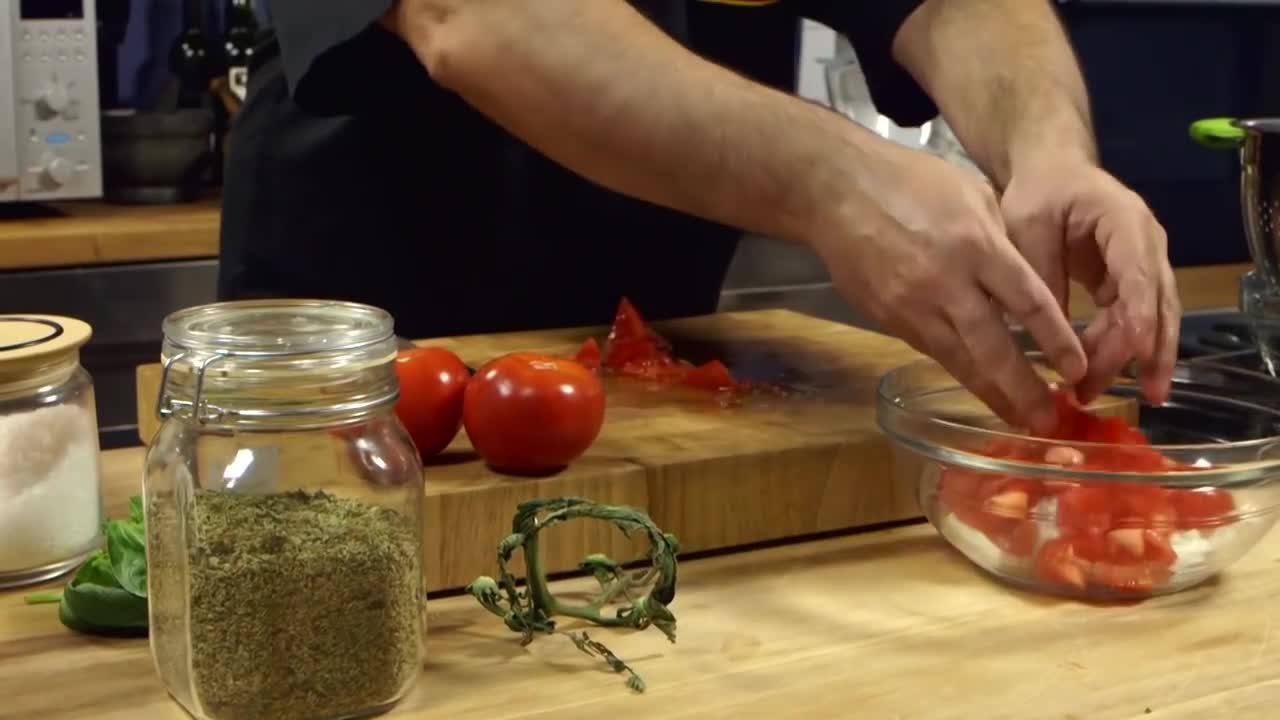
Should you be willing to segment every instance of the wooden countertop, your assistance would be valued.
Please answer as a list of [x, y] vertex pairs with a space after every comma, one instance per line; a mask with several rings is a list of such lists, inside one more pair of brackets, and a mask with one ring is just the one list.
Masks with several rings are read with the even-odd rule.
[[[468, 596], [430, 601], [429, 658], [416, 690], [388, 718], [470, 720], [550, 720], [597, 717], [713, 720], [717, 718], [901, 718], [905, 720], [961, 720], [1011, 718], [1115, 720], [1135, 718], [1274, 718], [1280, 648], [1271, 629], [1280, 624], [1280, 530], [1273, 533], [1219, 580], [1184, 593], [1138, 605], [1101, 607], [1042, 598], [995, 584], [949, 549], [926, 524], [683, 562], [673, 611], [679, 620], [678, 643], [669, 645], [658, 632], [592, 634], [634, 665], [648, 683], [648, 693], [638, 696], [563, 638], [542, 637], [526, 648]], [[166, 697], [143, 640], [105, 640], [73, 634], [58, 623], [55, 605], [24, 606], [19, 591], [0, 595], [0, 720], [176, 720], [187, 717]], [[103, 455], [112, 511], [118, 513], [140, 474], [138, 454], [111, 450]], [[581, 581], [567, 581], [556, 590], [587, 589]]]
[[188, 204], [145, 206], [126, 206], [95, 202], [67, 202], [48, 206], [57, 214], [15, 218], [0, 215], [0, 271], [162, 260], [178, 260], [216, 257], [218, 253], [219, 203], [216, 197]]

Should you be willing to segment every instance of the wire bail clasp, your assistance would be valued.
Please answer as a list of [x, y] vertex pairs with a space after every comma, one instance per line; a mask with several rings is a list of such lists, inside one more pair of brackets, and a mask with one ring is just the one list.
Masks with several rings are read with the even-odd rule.
[[228, 353], [216, 353], [193, 365], [195, 372], [195, 388], [192, 401], [189, 403], [175, 399], [168, 390], [170, 372], [173, 365], [187, 356], [187, 351], [172, 356], [163, 363], [155, 411], [157, 418], [167, 418], [173, 415], [176, 409], [187, 406], [191, 407], [193, 419], [200, 424], [219, 421], [224, 415], [223, 409], [207, 405], [203, 398], [203, 391], [206, 371], [210, 365], [228, 356]]

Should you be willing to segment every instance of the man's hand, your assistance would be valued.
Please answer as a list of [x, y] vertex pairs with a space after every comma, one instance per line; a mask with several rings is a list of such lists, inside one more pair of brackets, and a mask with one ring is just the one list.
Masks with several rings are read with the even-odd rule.
[[979, 176], [928, 154], [878, 140], [867, 179], [851, 209], [849, 221], [823, 235], [816, 248], [825, 261], [838, 290], [887, 329], [934, 358], [1007, 422], [1047, 431], [1054, 422], [1054, 405], [1046, 383], [1031, 367], [1002, 318], [1005, 311], [1024, 325], [1065, 380], [1075, 383], [1086, 375], [1085, 351], [1049, 287], [1008, 239], [995, 193]]
[[1144, 393], [1152, 403], [1166, 399], [1175, 359], [1181, 310], [1167, 254], [1165, 234], [1141, 199], [1099, 168], [1086, 87], [1065, 34], [1049, 0], [928, 0], [909, 18], [895, 39], [895, 55], [931, 94], [976, 162], [1003, 192], [1001, 205], [1011, 238], [1051, 289], [1065, 311], [1069, 277], [1090, 290], [1100, 312], [1081, 338], [1089, 359], [1088, 375], [1077, 390], [1084, 398], [1098, 394], [1130, 358], [1138, 359]]
[[1049, 286], [1061, 307], [1067, 308], [1069, 280], [1076, 280], [1090, 292], [1099, 311], [1082, 336], [1088, 359], [1088, 374], [1076, 390], [1084, 401], [1101, 392], [1130, 358], [1137, 358], [1143, 391], [1150, 403], [1165, 401], [1177, 353], [1181, 306], [1171, 266], [1168, 261], [1166, 234], [1141, 198], [1105, 172], [1086, 160], [1066, 157], [1016, 167], [1000, 204], [1012, 241]]

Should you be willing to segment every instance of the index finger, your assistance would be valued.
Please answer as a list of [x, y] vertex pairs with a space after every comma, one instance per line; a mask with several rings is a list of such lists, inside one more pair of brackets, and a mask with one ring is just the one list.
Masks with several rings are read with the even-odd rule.
[[1134, 345], [1136, 358], [1143, 363], [1152, 363], [1157, 350], [1160, 325], [1158, 312], [1160, 284], [1152, 274], [1159, 272], [1158, 266], [1161, 261], [1152, 257], [1149, 224], [1152, 220], [1144, 202], [1134, 194], [1133, 200], [1102, 217], [1095, 228], [1095, 240], [1109, 275], [1115, 280], [1119, 316], [1130, 339]]
[[979, 281], [987, 293], [1026, 328], [1050, 362], [1068, 384], [1074, 384], [1085, 376], [1087, 363], [1082, 344], [1053, 292], [1025, 258], [1008, 242], [998, 245], [992, 257], [986, 258], [979, 275]]

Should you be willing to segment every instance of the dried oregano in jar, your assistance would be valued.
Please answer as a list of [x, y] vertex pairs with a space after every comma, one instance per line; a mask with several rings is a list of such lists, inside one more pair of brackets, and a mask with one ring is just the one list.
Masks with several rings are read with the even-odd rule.
[[394, 413], [400, 389], [394, 367], [398, 349], [392, 316], [376, 307], [335, 301], [275, 299], [218, 303], [181, 310], [166, 318], [157, 414], [162, 420], [148, 447], [143, 483], [147, 544], [149, 627], [155, 664], [169, 694], [197, 720], [329, 720], [364, 717], [387, 710], [406, 696], [422, 670], [425, 625], [423, 467], [409, 435]]
[[198, 490], [187, 509], [191, 688], [206, 717], [225, 719], [309, 720], [362, 714], [396, 697], [418, 671], [422, 637], [420, 547], [410, 520], [395, 510], [319, 492], [298, 491], [264, 495]]

